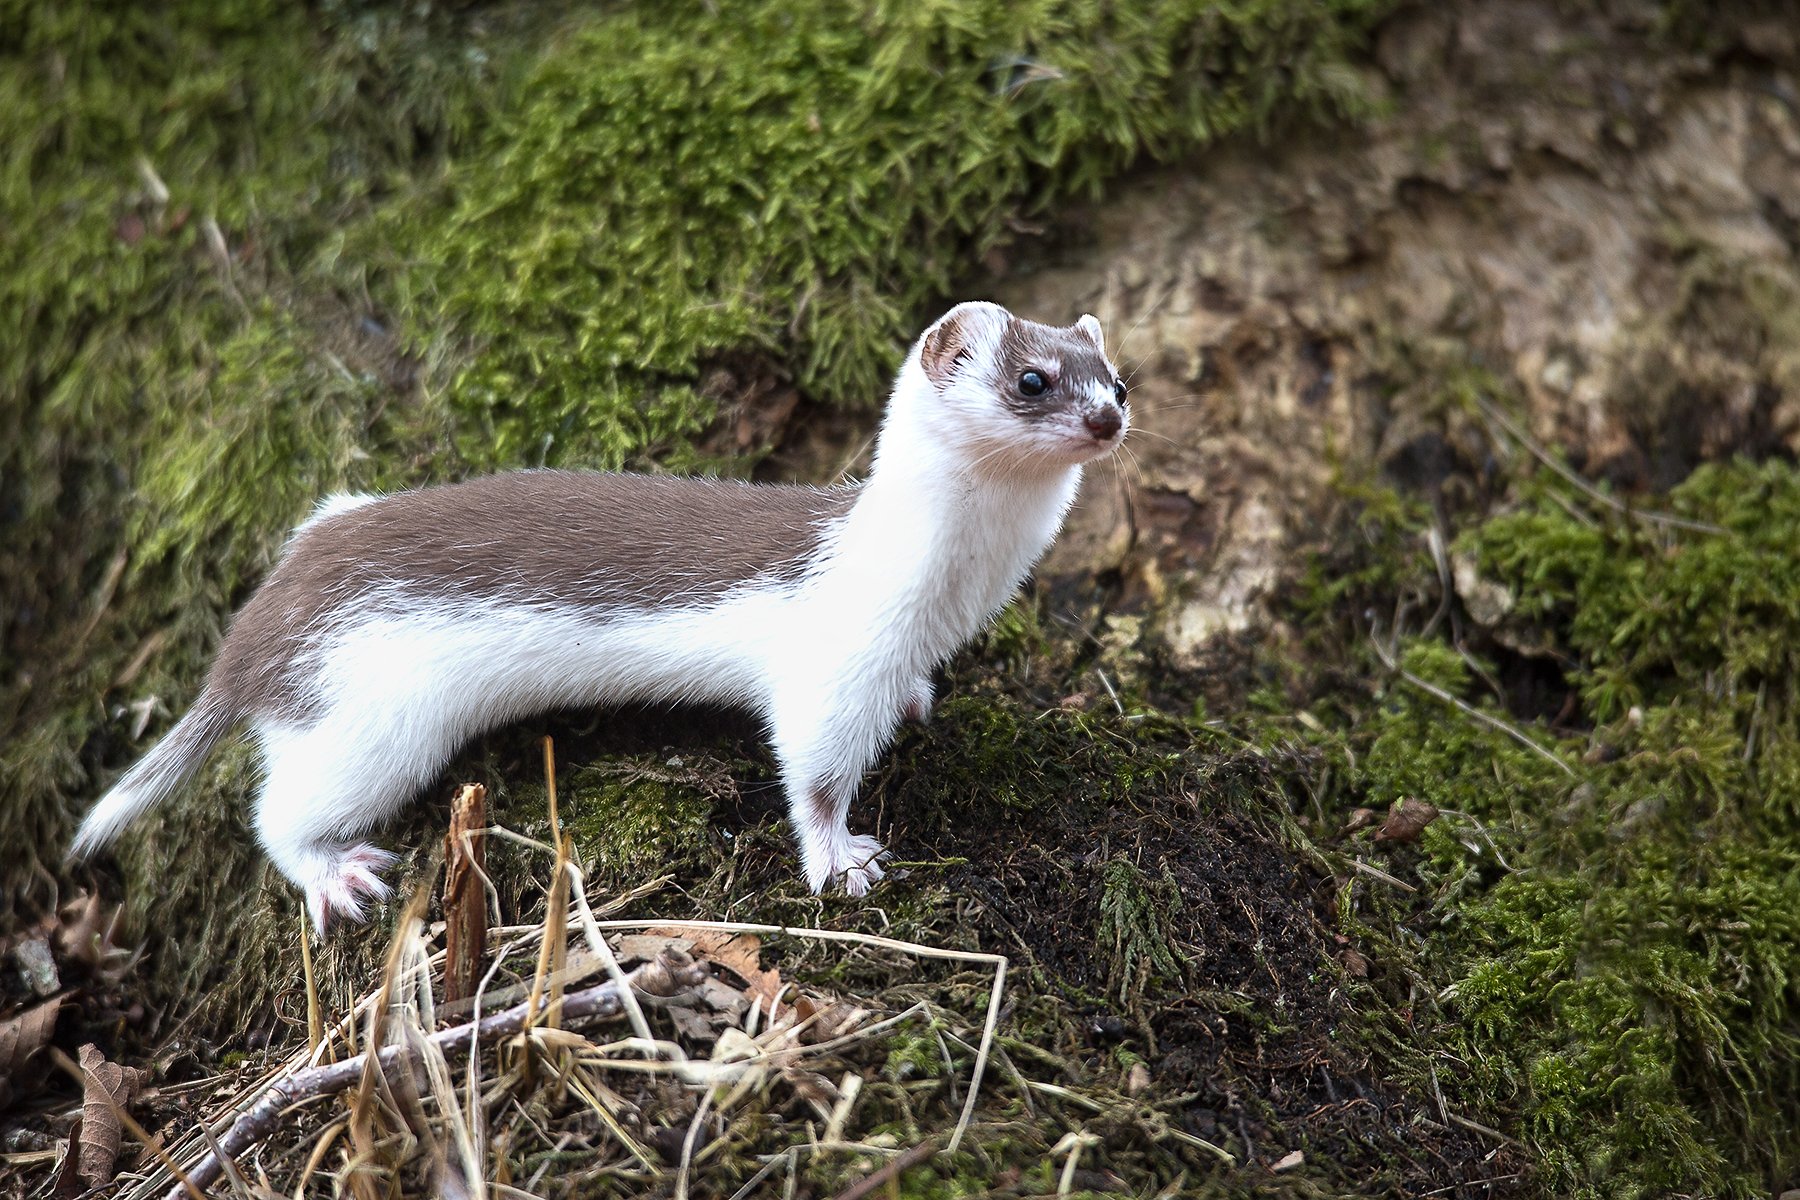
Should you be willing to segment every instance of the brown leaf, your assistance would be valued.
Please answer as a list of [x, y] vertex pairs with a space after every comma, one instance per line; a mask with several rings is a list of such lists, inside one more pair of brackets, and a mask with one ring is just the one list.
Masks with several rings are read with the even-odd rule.
[[1439, 816], [1439, 811], [1430, 803], [1410, 797], [1406, 797], [1394, 803], [1382, 825], [1375, 835], [1376, 842], [1416, 843], [1425, 828]]
[[27, 1060], [50, 1041], [63, 997], [55, 996], [42, 1003], [0, 1019], [0, 1079], [7, 1079], [17, 1075]]
[[79, 1115], [72, 1124], [68, 1139], [63, 1139], [59, 1147], [60, 1153], [46, 1194], [54, 1200], [71, 1200], [87, 1191], [77, 1173], [82, 1125]]
[[638, 991], [647, 995], [666, 997], [678, 995], [691, 990], [698, 982], [693, 975], [694, 962], [685, 952], [670, 946], [638, 971], [636, 978]]
[[754, 998], [761, 997], [765, 1013], [771, 1011], [779, 1000], [783, 984], [777, 971], [762, 969], [760, 961], [760, 939], [752, 934], [737, 934], [711, 929], [677, 929], [659, 927], [645, 930], [645, 936], [660, 936], [689, 940], [692, 955], [724, 967], [746, 982], [746, 993]]
[[836, 997], [816, 998], [803, 995], [794, 998], [792, 1002], [797, 1016], [804, 1026], [800, 1039], [807, 1044], [817, 1044], [833, 1040], [850, 1032], [865, 1021], [870, 1014], [868, 1010]]
[[1353, 811], [1338, 833], [1340, 837], [1347, 836], [1375, 823], [1377, 816], [1374, 810], [1364, 807], [1359, 807]]
[[108, 1062], [96, 1045], [90, 1043], [81, 1047], [78, 1057], [85, 1077], [78, 1170], [79, 1177], [92, 1188], [111, 1182], [115, 1160], [120, 1150], [122, 1131], [119, 1112], [129, 1104], [140, 1086], [142, 1075], [137, 1069]]
[[1345, 948], [1340, 955], [1340, 960], [1344, 968], [1349, 975], [1359, 978], [1366, 978], [1370, 972], [1368, 958], [1353, 948]]

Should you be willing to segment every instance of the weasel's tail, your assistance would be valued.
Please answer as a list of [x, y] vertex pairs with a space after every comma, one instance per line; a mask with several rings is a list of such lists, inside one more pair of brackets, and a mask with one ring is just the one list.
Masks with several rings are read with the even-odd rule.
[[162, 801], [191, 776], [219, 740], [234, 727], [239, 715], [224, 697], [208, 689], [177, 724], [101, 798], [85, 818], [68, 852], [71, 859], [85, 858], [112, 841], [131, 822]]

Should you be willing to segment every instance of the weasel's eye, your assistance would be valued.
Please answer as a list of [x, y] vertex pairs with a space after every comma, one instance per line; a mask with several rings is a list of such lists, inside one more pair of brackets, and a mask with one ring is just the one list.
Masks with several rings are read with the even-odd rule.
[[1024, 395], [1033, 397], [1041, 395], [1048, 389], [1049, 385], [1046, 379], [1039, 371], [1027, 371], [1020, 376], [1018, 382], [1019, 389]]
[[1122, 406], [1126, 405], [1128, 390], [1126, 383], [1122, 380], [1116, 378], [1113, 389], [1116, 401]]

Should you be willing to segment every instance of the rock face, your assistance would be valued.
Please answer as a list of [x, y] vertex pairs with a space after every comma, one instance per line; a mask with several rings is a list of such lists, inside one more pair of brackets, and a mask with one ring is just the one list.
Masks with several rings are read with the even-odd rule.
[[1000, 300], [1046, 318], [1095, 311], [1134, 378], [1135, 464], [1093, 479], [1051, 571], [1120, 570], [1179, 652], [1194, 656], [1212, 635], [1262, 623], [1260, 599], [1331, 501], [1330, 479], [1375, 468], [1426, 488], [1494, 445], [1529, 454], [1528, 437], [1623, 496], [1673, 484], [1703, 457], [1800, 451], [1800, 96], [1794, 27], [1775, 19], [1707, 31], [1703, 49], [1631, 10], [1573, 16], [1567, 8], [1518, 2], [1428, 7], [1395, 20], [1380, 35], [1371, 82], [1387, 112], [1364, 129], [1239, 146], [1189, 167], [1148, 171], [1084, 213], [1064, 215], [1060, 257], [1019, 272], [1000, 287]]

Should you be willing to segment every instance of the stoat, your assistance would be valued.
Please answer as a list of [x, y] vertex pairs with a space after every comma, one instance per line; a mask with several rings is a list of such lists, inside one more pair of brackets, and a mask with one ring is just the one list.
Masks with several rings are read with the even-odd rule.
[[1056, 536], [1088, 463], [1113, 451], [1128, 431], [1126, 391], [1092, 315], [1064, 328], [1022, 320], [994, 303], [961, 303], [922, 333], [897, 376], [866, 482], [832, 488], [760, 485], [709, 479], [531, 470], [387, 495], [333, 495], [294, 531], [272, 573], [234, 619], [196, 704], [90, 811], [73, 842], [72, 855], [90, 855], [179, 787], [220, 739], [244, 721], [259, 745], [264, 771], [254, 810], [258, 839], [280, 871], [303, 890], [319, 931], [335, 916], [360, 920], [365, 900], [388, 894], [378, 872], [395, 857], [361, 840], [436, 776], [473, 734], [549, 709], [634, 702], [712, 701], [747, 707], [762, 717], [778, 761], [807, 882], [816, 892], [834, 880], [858, 896], [883, 875], [880, 843], [849, 831], [847, 813], [861, 778], [907, 716], [923, 719], [933, 702], [931, 673], [1000, 611]]

